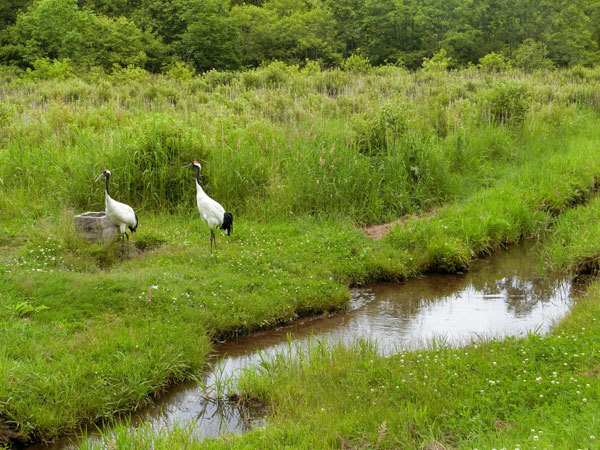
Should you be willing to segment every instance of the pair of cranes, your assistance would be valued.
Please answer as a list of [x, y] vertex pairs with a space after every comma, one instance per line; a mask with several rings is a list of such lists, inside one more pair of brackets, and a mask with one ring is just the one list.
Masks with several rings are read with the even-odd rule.
[[[197, 206], [201, 216], [206, 223], [210, 230], [210, 235], [211, 253], [212, 253], [213, 241], [216, 250], [216, 239], [213, 228], [218, 227], [230, 235], [233, 229], [233, 217], [230, 212], [226, 212], [220, 204], [211, 198], [205, 193], [200, 184], [200, 175], [201, 165], [197, 160], [182, 167], [185, 168], [196, 168], [196, 174]], [[97, 177], [96, 182], [105, 177], [105, 208], [106, 216], [112, 224], [119, 228], [121, 235], [121, 242], [123, 250], [125, 245], [125, 236], [129, 242], [129, 236], [127, 232], [127, 227], [133, 234], [138, 226], [138, 219], [136, 214], [132, 208], [128, 205], [117, 201], [112, 198], [109, 193], [109, 181], [111, 173], [108, 169], [104, 169], [101, 175]]]

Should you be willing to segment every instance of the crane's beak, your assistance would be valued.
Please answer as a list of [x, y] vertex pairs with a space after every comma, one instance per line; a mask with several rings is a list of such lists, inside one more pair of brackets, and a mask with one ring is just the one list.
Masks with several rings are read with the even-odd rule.
[[188, 164], [181, 167], [183, 168], [186, 168], [194, 166], [193, 165], [193, 163]]
[[104, 174], [106, 173], [102, 173], [100, 176], [99, 175], [95, 181], [96, 182], [97, 182], [106, 175]]

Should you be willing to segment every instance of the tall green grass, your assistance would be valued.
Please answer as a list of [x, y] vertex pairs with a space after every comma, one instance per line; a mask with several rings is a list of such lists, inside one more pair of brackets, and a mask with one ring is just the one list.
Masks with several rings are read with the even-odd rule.
[[193, 195], [192, 176], [179, 167], [197, 158], [204, 164], [203, 179], [208, 191], [233, 211], [257, 218], [286, 218], [306, 214], [342, 217], [361, 223], [374, 223], [438, 206], [448, 200], [467, 195], [497, 179], [508, 166], [526, 156], [522, 150], [541, 135], [559, 136], [573, 128], [581, 109], [595, 110], [596, 82], [563, 71], [547, 75], [527, 75], [516, 72], [493, 75], [472, 70], [446, 74], [409, 73], [399, 68], [383, 68], [360, 76], [338, 71], [304, 73], [293, 67], [278, 64], [245, 73], [222, 73], [213, 71], [185, 82], [128, 71], [108, 77], [71, 78], [67, 80], [34, 82], [24, 78], [11, 78], [0, 86], [0, 207], [3, 218], [52, 216], [66, 207], [79, 211], [102, 208], [102, 189], [91, 182], [104, 167], [112, 169], [115, 197], [147, 212], [187, 210]]
[[523, 166], [514, 169], [492, 187], [478, 192], [461, 204], [442, 208], [432, 217], [410, 219], [396, 227], [388, 238], [392, 246], [424, 255], [424, 269], [437, 272], [442, 271], [454, 272], [467, 268], [469, 260], [475, 256], [490, 252], [500, 246], [516, 242], [525, 237], [538, 239], [555, 223], [556, 217], [575, 205], [584, 202], [595, 193], [600, 175], [600, 163], [596, 160], [597, 144], [600, 139], [598, 127], [586, 127], [580, 135], [567, 139], [544, 139], [537, 144], [543, 146], [543, 156], [536, 152], [538, 157], [524, 160]]
[[586, 275], [596, 276], [600, 269], [600, 223], [598, 219], [600, 215], [600, 197], [596, 197], [588, 203], [568, 211], [558, 219], [554, 231], [544, 243], [541, 249], [544, 256], [545, 268], [552, 270], [568, 270], [575, 276]]

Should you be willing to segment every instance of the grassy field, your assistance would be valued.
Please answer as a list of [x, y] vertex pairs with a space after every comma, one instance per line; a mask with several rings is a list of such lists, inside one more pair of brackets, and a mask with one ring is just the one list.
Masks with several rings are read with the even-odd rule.
[[[154, 449], [185, 448], [458, 448], [562, 448], [598, 448], [600, 385], [598, 375], [600, 358], [599, 339], [600, 285], [594, 284], [586, 298], [577, 305], [569, 317], [548, 336], [530, 335], [526, 338], [485, 341], [458, 349], [432, 345], [428, 350], [401, 353], [387, 358], [380, 356], [373, 345], [363, 341], [350, 348], [315, 345], [295, 359], [280, 357], [273, 363], [245, 373], [239, 381], [239, 387], [246, 395], [259, 399], [271, 408], [268, 425], [241, 436], [229, 436], [224, 439], [198, 442], [191, 438], [191, 429], [175, 427], [169, 434], [143, 427], [134, 434], [122, 425], [115, 428], [115, 434], [105, 435], [103, 443], [121, 448], [140, 448], [152, 445]], [[97, 448], [89, 441], [80, 448]]]
[[[568, 218], [595, 194], [600, 167], [596, 157], [600, 134], [597, 112], [600, 98], [596, 71], [493, 75], [472, 70], [454, 73], [410, 73], [386, 66], [363, 76], [337, 71], [307, 73], [278, 63], [262, 69], [243, 73], [211, 73], [183, 82], [126, 70], [113, 75], [40, 82], [8, 77], [0, 85], [0, 319], [6, 337], [0, 345], [0, 441], [11, 430], [26, 438], [50, 440], [77, 427], [135, 409], [171, 383], [201, 374], [213, 341], [290, 321], [300, 316], [345, 308], [349, 299], [348, 286], [382, 280], [399, 280], [425, 272], [451, 272], [464, 269], [472, 258], [525, 237], [542, 240], [569, 234]], [[461, 420], [448, 413], [447, 420], [431, 424], [431, 416], [414, 408], [416, 437], [403, 432], [401, 410], [380, 421], [378, 409], [368, 421], [363, 411], [330, 423], [329, 444], [385, 442], [395, 425], [393, 445], [445, 440], [449, 422], [457, 422], [451, 439], [464, 440], [472, 404]], [[74, 212], [103, 209], [103, 189], [92, 181], [105, 166], [112, 170], [112, 195], [136, 208], [140, 221], [129, 259], [120, 257], [118, 244], [87, 243], [75, 235], [71, 222]], [[279, 373], [247, 378], [244, 390], [281, 411], [273, 426], [238, 441], [253, 445], [268, 437], [291, 446], [310, 445], [312, 437], [290, 424], [299, 413], [283, 401], [297, 362], [290, 361]], [[180, 167], [194, 159], [202, 160], [204, 189], [234, 214], [234, 235], [218, 237], [219, 250], [211, 256], [207, 229], [195, 211], [193, 176]], [[455, 400], [459, 403], [486, 372], [487, 350], [506, 348], [505, 377], [512, 376], [519, 345], [541, 352], [545, 341], [538, 337], [524, 343], [494, 342], [474, 352], [472, 380]], [[364, 361], [374, 360], [384, 376], [400, 358], [382, 359], [368, 345], [356, 351], [333, 350], [341, 365], [356, 365], [357, 381], [347, 392], [363, 391]], [[363, 233], [361, 226], [405, 217], [387, 238], [375, 242]], [[495, 408], [491, 399], [481, 411], [478, 436], [484, 440]], [[426, 388], [411, 401], [437, 398]], [[307, 357], [317, 374], [326, 361]], [[498, 413], [498, 420], [511, 421], [513, 410]], [[444, 349], [438, 357], [454, 361], [452, 351]], [[331, 392], [330, 406], [342, 392]], [[282, 388], [266, 391], [263, 382]], [[307, 412], [322, 406], [306, 403]], [[439, 406], [449, 412], [455, 403]], [[538, 370], [552, 366], [543, 360]], [[454, 387], [449, 377], [445, 389]]]

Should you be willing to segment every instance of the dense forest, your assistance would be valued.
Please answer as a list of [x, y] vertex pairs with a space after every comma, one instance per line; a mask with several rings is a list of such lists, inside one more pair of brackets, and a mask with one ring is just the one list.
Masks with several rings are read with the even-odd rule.
[[97, 66], [110, 71], [113, 67], [134, 65], [158, 73], [180, 61], [198, 72], [249, 68], [277, 60], [292, 64], [303, 64], [308, 60], [319, 62], [324, 67], [337, 66], [354, 54], [374, 65], [392, 64], [414, 69], [420, 67], [425, 59], [442, 52], [451, 68], [477, 63], [491, 53], [497, 60], [528, 69], [596, 64], [600, 57], [600, 0], [224, 0], [2, 0], [0, 7], [0, 65], [28, 68], [43, 58], [62, 60], [82, 69]]

